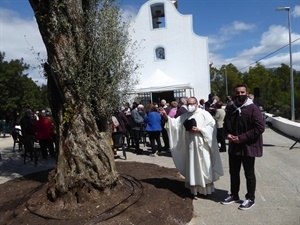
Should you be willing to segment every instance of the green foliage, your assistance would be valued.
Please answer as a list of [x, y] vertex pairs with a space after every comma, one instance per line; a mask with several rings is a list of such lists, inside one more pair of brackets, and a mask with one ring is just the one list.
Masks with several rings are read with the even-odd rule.
[[[253, 67], [250, 68], [248, 72], [240, 73], [234, 65], [230, 64], [221, 66], [220, 70], [211, 67], [211, 86], [212, 92], [216, 94], [223, 102], [226, 98], [226, 88], [225, 75], [227, 72], [227, 82], [229, 94], [232, 92], [235, 86], [242, 83], [247, 85], [249, 93], [254, 94], [254, 89], [259, 88], [260, 96], [255, 96], [255, 102], [263, 106], [266, 111], [273, 114], [287, 118], [290, 118], [291, 114], [291, 97], [290, 74], [290, 70], [289, 66], [282, 64], [278, 69], [268, 69], [258, 63]], [[300, 117], [300, 73], [295, 71], [294, 72], [294, 85], [295, 107], [295, 113], [296, 119]]]
[[[137, 69], [134, 57], [134, 52], [135, 46], [131, 45], [128, 32], [128, 24], [122, 21], [122, 13], [120, 5], [115, 1], [97, 1], [97, 6], [91, 9], [95, 11], [89, 11], [86, 26], [86, 32], [88, 35], [89, 42], [92, 43], [91, 48], [87, 49], [87, 55], [86, 66], [83, 73], [84, 79], [81, 79], [79, 75], [76, 78], [80, 84], [79, 89], [81, 94], [84, 94], [92, 104], [92, 105], [100, 115], [111, 114], [126, 98], [128, 93], [130, 93], [136, 83], [136, 80], [133, 75], [135, 70]], [[104, 102], [108, 102], [110, 104], [103, 106]], [[132, 48], [132, 52], [127, 51]]]
[[0, 110], [0, 114], [2, 118], [8, 114], [14, 112], [18, 112], [22, 114], [26, 108], [32, 108], [33, 110], [37, 110], [44, 109], [47, 105], [47, 101], [45, 97], [42, 97], [43, 92], [45, 92], [45, 88], [40, 88], [32, 79], [28, 77], [28, 74], [23, 73], [30, 67], [22, 61], [24, 59], [18, 60], [12, 60], [8, 62], [4, 60], [5, 56], [5, 52], [0, 52]]
[[[211, 74], [213, 71], [214, 75], [214, 80], [211, 80], [211, 87], [212, 93], [216, 94], [220, 99], [221, 101], [225, 102], [226, 98], [228, 94], [231, 95], [233, 90], [235, 86], [243, 82], [242, 81], [241, 75], [233, 64], [228, 64], [227, 66], [223, 65], [218, 71], [215, 67], [211, 69]], [[226, 75], [227, 77], [227, 89], [228, 93], [226, 93]]]
[[[109, 118], [113, 112], [127, 97], [137, 82], [134, 74], [138, 66], [135, 62], [135, 43], [131, 44], [128, 32], [128, 23], [123, 22], [121, 7], [115, 0], [91, 0], [89, 1], [79, 1], [77, 7], [69, 5], [70, 1], [63, 1], [64, 5], [58, 1], [48, 1], [44, 2], [45, 5], [38, 10], [40, 23], [46, 24], [46, 30], [41, 29], [45, 42], [49, 49], [53, 48], [52, 55], [48, 59], [48, 63], [52, 70], [48, 75], [54, 71], [58, 76], [52, 76], [62, 93], [67, 90], [78, 102], [84, 102], [89, 104], [91, 111], [96, 118]], [[63, 103], [71, 99], [62, 99]], [[67, 106], [73, 103], [67, 102]], [[50, 12], [51, 16], [46, 16]]]

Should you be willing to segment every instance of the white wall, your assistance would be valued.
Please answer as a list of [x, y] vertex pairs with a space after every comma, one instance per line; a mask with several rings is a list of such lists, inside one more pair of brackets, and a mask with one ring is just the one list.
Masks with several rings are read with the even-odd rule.
[[[133, 32], [131, 30], [132, 39], [141, 42], [140, 52], [138, 52], [138, 59], [144, 65], [139, 70], [141, 82], [137, 88], [143, 88], [157, 86], [168, 86], [176, 84], [183, 84], [190, 83], [194, 89], [195, 95], [198, 99], [202, 98], [207, 99], [207, 97], [210, 92], [210, 81], [208, 55], [208, 47], [207, 38], [198, 36], [193, 32], [192, 15], [181, 15], [169, 0], [148, 0], [141, 8], [132, 26]], [[165, 28], [152, 29], [151, 8], [150, 6], [155, 3], [164, 3], [165, 9]], [[142, 82], [149, 79], [149, 78], [158, 68], [164, 73], [173, 78], [176, 82], [172, 83], [163, 83], [156, 79], [154, 79], [152, 84]], [[166, 60], [156, 61], [155, 52], [155, 48], [159, 46], [165, 47]]]

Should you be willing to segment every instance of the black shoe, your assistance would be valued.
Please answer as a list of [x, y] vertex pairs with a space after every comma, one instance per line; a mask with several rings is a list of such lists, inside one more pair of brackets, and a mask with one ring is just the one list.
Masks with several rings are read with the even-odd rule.
[[251, 208], [255, 205], [255, 202], [253, 200], [247, 199], [238, 207], [238, 209], [243, 210], [247, 210]]
[[165, 146], [165, 147], [162, 148], [162, 151], [169, 152], [170, 150], [170, 148]]
[[226, 204], [230, 204], [234, 202], [238, 202], [239, 200], [239, 198], [232, 195], [230, 195], [227, 197], [222, 201], [221, 200], [221, 204], [228, 205]]
[[135, 151], [137, 155], [142, 155], [143, 154], [143, 150], [140, 149]]

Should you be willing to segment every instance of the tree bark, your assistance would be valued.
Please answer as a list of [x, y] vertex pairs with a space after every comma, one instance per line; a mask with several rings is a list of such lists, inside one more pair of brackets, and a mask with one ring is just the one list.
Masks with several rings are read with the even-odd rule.
[[[79, 201], [78, 197], [82, 191], [91, 191], [92, 189], [103, 190], [115, 185], [118, 179], [113, 153], [110, 144], [110, 128], [108, 125], [108, 117], [100, 114], [97, 118], [88, 99], [78, 91], [78, 87], [76, 76], [84, 77], [85, 69], [85, 64], [88, 59], [84, 53], [89, 47], [89, 35], [85, 29], [86, 25], [86, 14], [94, 1], [80, 0], [29, 0], [34, 11], [38, 26], [47, 50], [48, 58], [45, 64], [45, 70], [48, 80], [49, 99], [57, 131], [59, 155], [56, 168], [49, 177], [50, 181], [48, 191], [48, 196], [50, 200], [54, 201], [64, 196], [75, 196], [74, 200]], [[109, 103], [104, 96], [101, 104], [105, 105]]]

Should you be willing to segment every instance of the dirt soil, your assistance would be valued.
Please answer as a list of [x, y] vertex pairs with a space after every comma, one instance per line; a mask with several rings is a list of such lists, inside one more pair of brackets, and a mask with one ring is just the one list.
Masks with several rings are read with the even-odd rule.
[[118, 171], [120, 175], [120, 181], [118, 185], [112, 188], [110, 192], [95, 195], [93, 202], [81, 200], [74, 208], [62, 208], [50, 202], [46, 198], [46, 187], [49, 171], [44, 171], [28, 175], [23, 178], [10, 181], [0, 185], [0, 224], [7, 225], [18, 224], [35, 225], [39, 224], [48, 225], [55, 225], [100, 224], [113, 225], [120, 224], [125, 225], [129, 224], [142, 225], [172, 225], [178, 224], [183, 225], [191, 221], [193, 214], [192, 196], [189, 194], [189, 190], [184, 187], [184, 181], [175, 169], [161, 167], [153, 164], [134, 162], [116, 162]]

